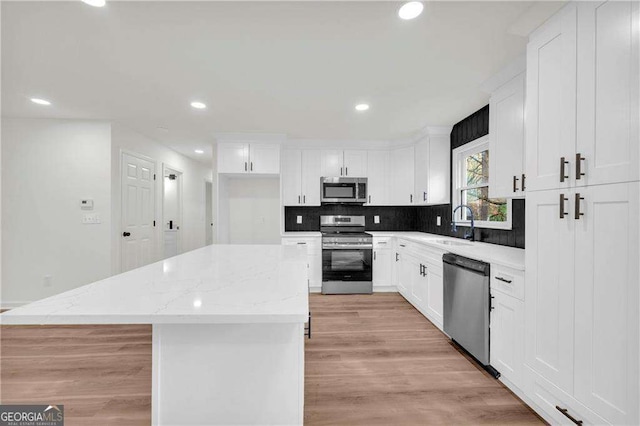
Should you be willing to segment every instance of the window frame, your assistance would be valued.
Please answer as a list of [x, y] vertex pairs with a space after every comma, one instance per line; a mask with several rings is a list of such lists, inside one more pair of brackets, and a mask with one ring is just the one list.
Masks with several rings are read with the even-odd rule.
[[[486, 184], [474, 185], [467, 185], [466, 180], [466, 165], [464, 160], [469, 156], [487, 150], [491, 156], [489, 145], [489, 135], [474, 140], [457, 148], [452, 151], [452, 158], [453, 180], [452, 209], [458, 206], [462, 203], [461, 196], [461, 191], [470, 189], [486, 187], [490, 190], [492, 170], [489, 167], [489, 176]], [[512, 230], [512, 199], [507, 197], [507, 220], [503, 222], [474, 220], [474, 227], [481, 228]], [[462, 208], [457, 213], [455, 223], [461, 226], [470, 226], [471, 221], [462, 219]]]

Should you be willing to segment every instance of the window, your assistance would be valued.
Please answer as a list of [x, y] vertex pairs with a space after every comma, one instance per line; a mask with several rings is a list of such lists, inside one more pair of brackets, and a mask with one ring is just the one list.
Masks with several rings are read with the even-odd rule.
[[[490, 228], [511, 229], [511, 200], [502, 198], [496, 199], [489, 198], [490, 175], [489, 162], [489, 142], [488, 137], [483, 137], [462, 146], [453, 151], [453, 164], [454, 192], [453, 196], [454, 208], [462, 204], [470, 207], [473, 212], [475, 227]], [[456, 212], [456, 223], [469, 225], [471, 217], [468, 209], [462, 208]]]

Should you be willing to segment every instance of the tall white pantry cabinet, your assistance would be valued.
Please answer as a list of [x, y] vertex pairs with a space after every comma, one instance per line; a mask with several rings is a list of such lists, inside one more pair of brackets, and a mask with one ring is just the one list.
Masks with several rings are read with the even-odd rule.
[[616, 424], [639, 424], [640, 317], [639, 184], [640, 82], [640, 3], [623, 1], [571, 2], [531, 35], [527, 50], [526, 117], [526, 165], [527, 187], [526, 216], [525, 355], [524, 393], [553, 423]]

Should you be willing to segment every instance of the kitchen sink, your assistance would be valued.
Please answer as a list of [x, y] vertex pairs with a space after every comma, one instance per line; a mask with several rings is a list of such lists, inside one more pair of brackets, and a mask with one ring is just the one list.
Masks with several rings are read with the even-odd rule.
[[464, 241], [444, 240], [433, 240], [433, 242], [440, 244], [446, 245], [457, 246], [468, 246], [472, 244], [469, 242]]

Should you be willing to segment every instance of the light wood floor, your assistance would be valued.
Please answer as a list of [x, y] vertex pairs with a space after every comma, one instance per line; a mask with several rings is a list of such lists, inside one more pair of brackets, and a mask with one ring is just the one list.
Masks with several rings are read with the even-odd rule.
[[[330, 296], [312, 295], [313, 335], [306, 343], [305, 401], [305, 424], [313, 425], [488, 424], [525, 424], [542, 423], [534, 413], [497, 381], [481, 370], [451, 345], [443, 334], [397, 294], [376, 294], [369, 296]], [[151, 326], [2, 326], [0, 338], [0, 400], [4, 403], [56, 403], [65, 405], [66, 425], [150, 425], [151, 361]]]

